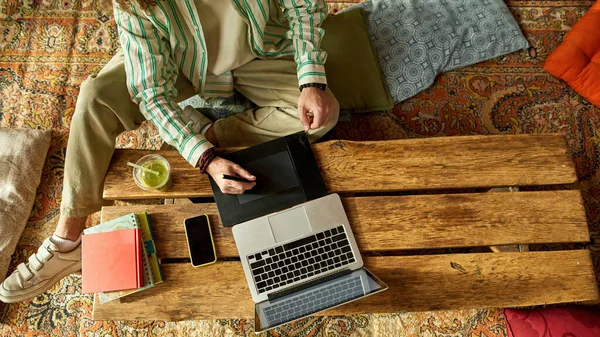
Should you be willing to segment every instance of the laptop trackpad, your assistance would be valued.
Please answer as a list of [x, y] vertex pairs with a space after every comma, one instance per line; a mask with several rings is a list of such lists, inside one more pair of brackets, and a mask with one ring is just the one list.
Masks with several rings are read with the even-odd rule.
[[276, 242], [281, 242], [296, 238], [300, 238], [311, 233], [311, 227], [306, 214], [304, 207], [297, 207], [288, 211], [282, 212], [268, 218], [274, 238]]

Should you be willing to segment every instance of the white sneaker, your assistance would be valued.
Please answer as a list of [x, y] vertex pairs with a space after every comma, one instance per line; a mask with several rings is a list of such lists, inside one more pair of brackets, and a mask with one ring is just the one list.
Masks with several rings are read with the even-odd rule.
[[59, 252], [58, 247], [48, 237], [40, 247], [36, 253], [30, 256], [27, 264], [23, 263], [19, 264], [16, 269], [0, 286], [0, 301], [7, 303], [20, 302], [34, 297], [43, 293], [64, 277], [70, 274], [81, 270], [81, 243], [72, 251], [65, 253]]

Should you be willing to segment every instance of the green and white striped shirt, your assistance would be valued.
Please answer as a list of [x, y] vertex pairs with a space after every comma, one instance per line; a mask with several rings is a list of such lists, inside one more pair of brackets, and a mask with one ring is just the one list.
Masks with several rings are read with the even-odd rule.
[[[178, 95], [175, 83], [180, 71], [189, 79], [201, 96], [205, 98], [229, 96], [233, 94], [233, 78], [231, 72], [215, 75], [207, 72], [207, 51], [201, 23], [193, 0], [158, 0], [156, 6], [143, 10], [134, 2], [128, 11], [121, 10], [116, 4], [114, 13], [124, 54], [128, 88], [133, 101], [139, 104], [141, 113], [154, 124], [163, 140], [175, 147], [188, 162], [195, 166], [203, 153], [213, 147], [201, 134], [193, 132], [188, 126], [191, 122], [174, 100]], [[253, 53], [261, 58], [276, 58], [287, 55], [294, 55], [296, 61], [299, 85], [310, 83], [327, 83], [324, 65], [328, 54], [319, 48], [324, 32], [320, 27], [327, 14], [327, 7], [324, 0], [230, 0], [250, 29], [250, 42]]]

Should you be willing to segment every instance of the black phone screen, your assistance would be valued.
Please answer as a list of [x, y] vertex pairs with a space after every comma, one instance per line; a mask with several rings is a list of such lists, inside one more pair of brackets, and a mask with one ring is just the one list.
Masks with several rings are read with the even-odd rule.
[[205, 215], [186, 219], [184, 223], [186, 232], [192, 266], [198, 266], [214, 262], [216, 258], [208, 217]]

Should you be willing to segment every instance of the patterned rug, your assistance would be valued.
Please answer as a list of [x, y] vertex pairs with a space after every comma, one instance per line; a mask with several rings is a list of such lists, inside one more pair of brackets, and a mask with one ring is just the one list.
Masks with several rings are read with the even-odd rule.
[[[545, 58], [562, 40], [565, 33], [586, 11], [594, 1], [557, 1], [507, 0], [508, 4], [533, 48], [528, 51], [513, 54], [439, 76], [432, 88], [386, 112], [356, 115], [348, 122], [340, 122], [332, 137], [354, 140], [373, 140], [482, 134], [562, 133], [568, 137], [584, 197], [593, 240], [592, 249], [596, 271], [600, 275], [600, 187], [598, 168], [600, 137], [600, 109], [593, 106], [562, 82], [547, 74], [542, 67]], [[53, 131], [52, 144], [31, 218], [14, 256], [11, 268], [35, 251], [44, 238], [51, 234], [55, 226], [59, 209], [64, 157], [70, 122], [81, 82], [89, 75], [98, 72], [118, 47], [117, 34], [111, 13], [98, 7], [96, 1], [52, 0], [1, 0], [0, 8], [0, 126], [48, 129]], [[92, 320], [92, 297], [81, 294], [80, 273], [66, 278], [42, 296], [23, 303], [7, 305], [0, 302], [0, 336], [253, 336], [252, 322], [247, 320], [219, 320], [174, 322], [152, 321], [113, 321], [97, 322]], [[506, 336], [504, 318], [500, 310], [491, 308], [467, 310], [413, 313], [377, 314], [309, 318], [270, 332], [269, 336], [487, 336]], [[118, 147], [157, 149], [161, 144], [154, 129], [145, 124], [139, 131], [121, 134]], [[330, 9], [334, 12], [362, 0], [330, 1]], [[96, 215], [89, 224], [99, 222]]]

